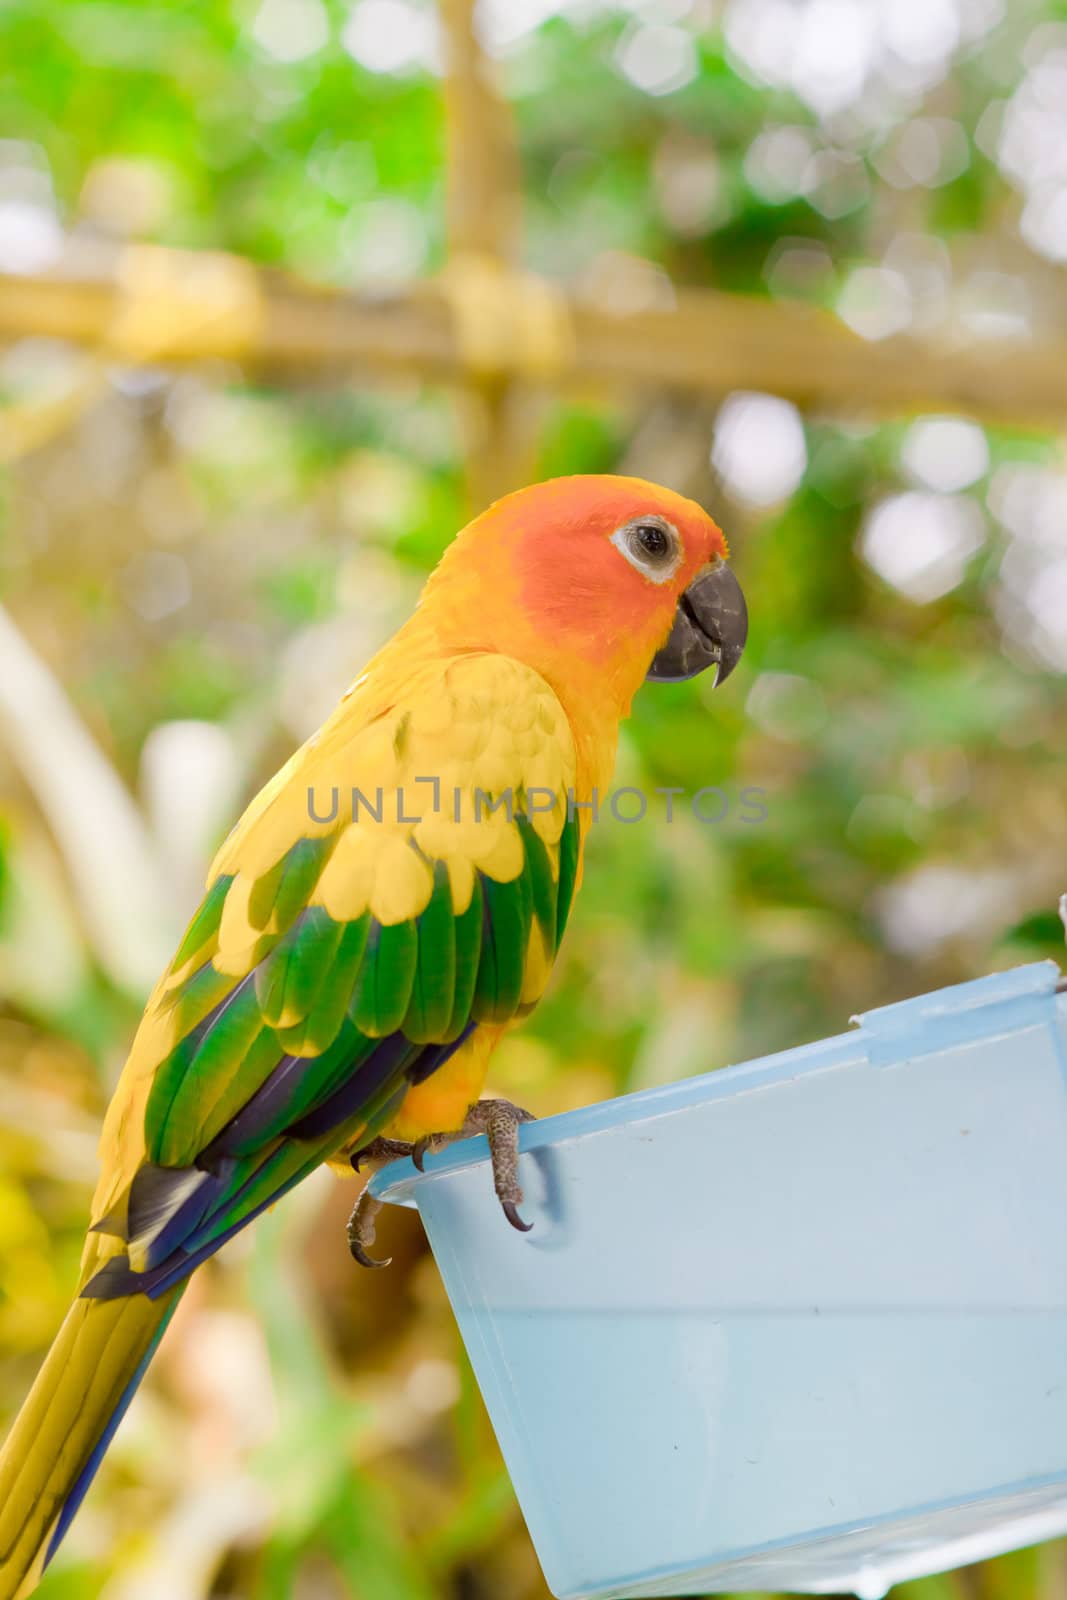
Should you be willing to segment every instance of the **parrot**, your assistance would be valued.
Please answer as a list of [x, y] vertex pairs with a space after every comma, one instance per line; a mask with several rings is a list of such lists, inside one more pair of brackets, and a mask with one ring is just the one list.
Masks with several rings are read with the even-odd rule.
[[[720, 527], [694, 500], [639, 478], [598, 474], [549, 479], [503, 497], [467, 524], [447, 546], [410, 616], [347, 689], [333, 712], [252, 801], [210, 864], [205, 892], [171, 963], [150, 996], [102, 1126], [100, 1168], [76, 1296], [0, 1454], [0, 1600], [30, 1591], [63, 1539], [195, 1268], [323, 1162], [349, 1174], [367, 1157], [424, 1156], [439, 1140], [486, 1132], [494, 1186], [508, 1223], [522, 1230], [518, 1126], [529, 1114], [503, 1100], [481, 1100], [490, 1058], [502, 1035], [542, 998], [568, 920], [599, 791], [610, 781], [620, 726], [642, 681], [682, 681], [714, 665], [718, 684], [737, 666], [747, 635], [747, 610]], [[370, 1267], [376, 1203], [365, 1190], [348, 1227], [352, 1255]]]

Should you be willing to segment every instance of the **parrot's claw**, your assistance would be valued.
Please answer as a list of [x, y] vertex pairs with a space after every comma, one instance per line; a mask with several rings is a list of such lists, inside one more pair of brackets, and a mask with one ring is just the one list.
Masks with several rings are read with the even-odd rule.
[[495, 1191], [506, 1219], [511, 1226], [521, 1232], [529, 1232], [533, 1224], [524, 1221], [517, 1209], [524, 1196], [518, 1177], [519, 1159], [518, 1130], [521, 1125], [535, 1120], [531, 1113], [505, 1100], [488, 1099], [476, 1102], [469, 1110], [460, 1137], [484, 1133], [488, 1138]]
[[503, 1212], [510, 1225], [517, 1230], [523, 1232], [530, 1232], [534, 1224], [524, 1221], [518, 1212], [516, 1204], [510, 1201], [501, 1202]]
[[414, 1146], [407, 1142], [379, 1136], [370, 1143], [353, 1153], [349, 1159], [354, 1172], [360, 1172], [362, 1163], [366, 1161], [385, 1163], [413, 1156]]
[[367, 1247], [373, 1244], [375, 1239], [375, 1220], [383, 1204], [364, 1189], [349, 1218], [346, 1231], [350, 1250], [353, 1258], [360, 1266], [370, 1269], [380, 1269], [389, 1265], [392, 1258], [378, 1259], [369, 1255]]
[[[425, 1172], [425, 1159], [428, 1154], [436, 1150], [444, 1148], [449, 1141], [449, 1136], [444, 1134], [434, 1134], [422, 1137], [413, 1144], [411, 1151], [411, 1159], [420, 1173]], [[461, 1135], [451, 1135], [454, 1140]]]

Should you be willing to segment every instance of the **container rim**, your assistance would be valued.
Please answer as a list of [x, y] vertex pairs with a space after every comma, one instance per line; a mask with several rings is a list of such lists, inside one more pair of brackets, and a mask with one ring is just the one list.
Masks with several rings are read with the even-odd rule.
[[[525, 1152], [639, 1125], [701, 1104], [769, 1088], [804, 1075], [867, 1063], [884, 1038], [896, 1044], [901, 1055], [908, 1055], [908, 1036], [922, 1030], [942, 1039], [957, 1018], [965, 1018], [969, 1035], [1006, 1031], [994, 1018], [1022, 1002], [1047, 1002], [1050, 1021], [1058, 1007], [1067, 1012], [1067, 994], [1059, 993], [1061, 973], [1056, 961], [1045, 960], [926, 993], [854, 1016], [851, 1031], [547, 1117], [520, 1126], [520, 1150]], [[414, 1206], [416, 1186], [488, 1160], [488, 1142], [483, 1134], [456, 1143], [426, 1157], [426, 1169], [421, 1174], [409, 1158], [392, 1162], [371, 1177], [368, 1187], [375, 1198], [397, 1205]], [[987, 1028], [981, 1018], [989, 1011]]]

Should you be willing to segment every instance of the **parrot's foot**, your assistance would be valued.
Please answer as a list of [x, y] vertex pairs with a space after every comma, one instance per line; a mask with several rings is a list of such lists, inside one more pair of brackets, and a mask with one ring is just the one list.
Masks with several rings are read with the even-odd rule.
[[[368, 1254], [368, 1248], [375, 1241], [375, 1222], [382, 1205], [366, 1188], [362, 1192], [348, 1220], [346, 1229], [350, 1252], [357, 1263], [365, 1268], [374, 1269], [389, 1266], [391, 1258], [380, 1260]], [[414, 1147], [411, 1143], [379, 1136], [350, 1156], [350, 1164], [355, 1172], [359, 1172], [364, 1161], [382, 1165], [412, 1156]]]
[[519, 1151], [518, 1132], [520, 1125], [535, 1120], [532, 1113], [501, 1099], [486, 1099], [475, 1102], [470, 1108], [461, 1128], [453, 1132], [429, 1135], [417, 1141], [411, 1153], [414, 1162], [421, 1172], [427, 1154], [469, 1137], [485, 1133], [488, 1139], [495, 1192], [507, 1221], [519, 1231], [530, 1231], [532, 1225], [521, 1218], [517, 1208], [524, 1196], [518, 1180]]
[[[372, 1257], [367, 1250], [375, 1241], [375, 1222], [383, 1204], [365, 1188], [361, 1194], [349, 1218], [346, 1230], [350, 1252], [359, 1266], [370, 1269], [384, 1268], [390, 1264], [391, 1258], [379, 1259]], [[353, 1156], [353, 1166], [358, 1158]]]
[[[512, 1227], [523, 1232], [529, 1231], [533, 1225], [524, 1221], [518, 1211], [524, 1195], [518, 1180], [519, 1151], [518, 1131], [521, 1124], [535, 1120], [532, 1114], [504, 1100], [487, 1099], [475, 1102], [470, 1108], [461, 1129], [424, 1136], [414, 1143], [379, 1137], [350, 1156], [351, 1164], [357, 1173], [365, 1161], [382, 1164], [409, 1157], [422, 1172], [426, 1155], [465, 1138], [485, 1133], [489, 1142], [494, 1188], [505, 1217]], [[360, 1266], [378, 1268], [389, 1265], [389, 1260], [378, 1260], [368, 1253], [375, 1239], [375, 1222], [382, 1204], [364, 1188], [347, 1223], [347, 1236], [351, 1255]]]

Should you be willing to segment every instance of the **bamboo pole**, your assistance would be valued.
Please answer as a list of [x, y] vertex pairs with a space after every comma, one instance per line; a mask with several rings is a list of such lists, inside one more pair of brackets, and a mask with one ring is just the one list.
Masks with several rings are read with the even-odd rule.
[[447, 130], [446, 197], [449, 246], [452, 253], [478, 255], [513, 264], [519, 247], [521, 223], [521, 167], [512, 113], [497, 84], [494, 67], [479, 45], [475, 0], [439, 0], [438, 11], [443, 29], [445, 49], [444, 98]]
[[[937, 343], [899, 335], [876, 342], [864, 341], [830, 314], [810, 307], [707, 291], [680, 291], [675, 307], [617, 315], [571, 295], [564, 298], [570, 338], [557, 353], [555, 381], [560, 388], [599, 388], [629, 399], [646, 386], [707, 396], [742, 387], [779, 394], [808, 409], [876, 416], [927, 411], [959, 412], [987, 421], [1047, 427], [1062, 425], [1067, 415], [1067, 340], [1060, 333], [1039, 341], [959, 339]], [[471, 358], [456, 323], [454, 296], [432, 280], [404, 295], [378, 298], [323, 291], [265, 273], [254, 278], [259, 313], [239, 340], [223, 318], [206, 318], [189, 326], [186, 305], [175, 309], [168, 338], [158, 338], [154, 361], [177, 366], [223, 358], [280, 381], [412, 376], [431, 382], [455, 383], [470, 378]], [[121, 321], [123, 292], [118, 271], [107, 279], [51, 276], [0, 278], [0, 339], [56, 337], [130, 361], [133, 355], [113, 333]], [[501, 377], [522, 378], [529, 370], [529, 352], [503, 340], [494, 356]], [[518, 277], [511, 286], [518, 304], [529, 285]], [[157, 326], [168, 326], [167, 306], [159, 306]], [[167, 251], [179, 276], [183, 257]]]
[[496, 349], [510, 344], [510, 322], [521, 311], [506, 291], [518, 259], [521, 224], [521, 166], [512, 112], [497, 85], [493, 67], [481, 47], [477, 33], [476, 0], [439, 0], [438, 9], [444, 40], [445, 73], [443, 87], [446, 127], [446, 207], [448, 262], [439, 287], [449, 301], [465, 379], [457, 398], [464, 439], [464, 461], [471, 509], [480, 508], [530, 477], [533, 430], [523, 425], [521, 386]]

